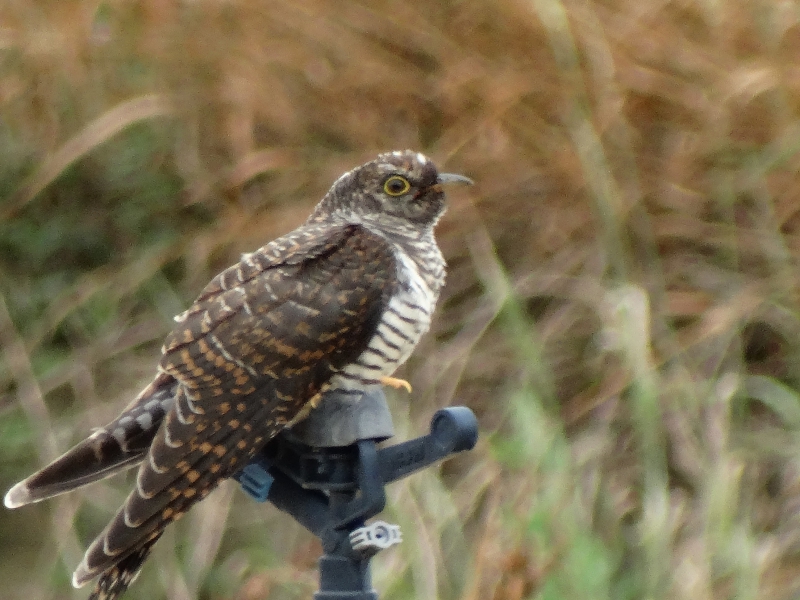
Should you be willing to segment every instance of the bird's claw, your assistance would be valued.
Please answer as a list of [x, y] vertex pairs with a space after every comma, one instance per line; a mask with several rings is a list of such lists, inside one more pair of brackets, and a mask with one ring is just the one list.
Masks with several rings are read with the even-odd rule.
[[380, 378], [380, 383], [384, 385], [389, 386], [395, 389], [399, 389], [404, 388], [408, 393], [412, 393], [412, 388], [411, 384], [407, 381], [402, 379], [386, 376]]

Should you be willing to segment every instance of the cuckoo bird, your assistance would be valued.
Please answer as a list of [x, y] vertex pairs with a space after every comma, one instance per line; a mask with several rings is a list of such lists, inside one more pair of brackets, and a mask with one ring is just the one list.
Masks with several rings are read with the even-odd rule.
[[434, 237], [433, 228], [445, 210], [444, 184], [472, 182], [464, 176], [439, 172], [425, 155], [410, 151], [389, 152], [339, 177], [303, 225], [249, 254], [214, 278], [185, 312], [175, 318], [176, 325], [166, 338], [155, 378], [115, 419], [38, 472], [13, 487], [5, 496], [5, 506], [14, 508], [57, 495], [139, 464], [135, 487], [114, 518], [90, 545], [72, 580], [77, 588], [100, 576], [91, 599], [112, 600], [125, 591], [166, 526], [211, 492], [222, 480], [236, 474], [276, 434], [303, 419], [329, 393], [359, 396], [372, 386], [411, 387], [391, 375], [405, 362], [428, 327], [445, 278], [445, 263]]

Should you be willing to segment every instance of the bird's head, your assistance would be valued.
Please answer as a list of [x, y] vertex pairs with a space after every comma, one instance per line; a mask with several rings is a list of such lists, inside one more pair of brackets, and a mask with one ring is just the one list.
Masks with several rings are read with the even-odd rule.
[[473, 184], [470, 179], [461, 175], [439, 172], [433, 162], [423, 154], [406, 150], [381, 154], [375, 159], [346, 173], [337, 180], [312, 216], [312, 221], [323, 215], [337, 214], [347, 218], [362, 219], [378, 223], [392, 221], [409, 223], [421, 228], [432, 227], [445, 211], [445, 199], [443, 186], [450, 183]]

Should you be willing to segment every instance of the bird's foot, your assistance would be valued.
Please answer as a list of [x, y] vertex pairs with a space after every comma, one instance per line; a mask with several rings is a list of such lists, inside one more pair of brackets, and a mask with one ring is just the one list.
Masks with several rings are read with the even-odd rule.
[[405, 388], [410, 394], [412, 392], [412, 388], [411, 384], [407, 381], [402, 379], [386, 376], [380, 378], [380, 383], [384, 385], [389, 386], [395, 389]]

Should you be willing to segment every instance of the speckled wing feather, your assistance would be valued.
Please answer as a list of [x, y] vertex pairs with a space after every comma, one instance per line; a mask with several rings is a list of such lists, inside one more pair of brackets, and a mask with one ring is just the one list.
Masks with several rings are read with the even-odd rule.
[[[120, 569], [121, 562], [153, 543], [167, 524], [180, 516], [193, 504], [207, 495], [221, 479], [233, 475], [275, 434], [298, 419], [326, 387], [335, 373], [357, 358], [371, 338], [396, 284], [396, 263], [391, 247], [380, 237], [357, 225], [309, 225], [273, 242], [214, 278], [190, 309], [178, 318], [179, 325], [166, 339], [160, 369], [178, 382], [174, 401], [139, 470], [136, 487], [121, 510], [88, 550], [73, 579], [79, 586], [104, 571], [95, 598], [112, 597], [101, 589], [116, 589], [119, 580], [132, 578], [132, 569]], [[138, 570], [141, 560], [132, 560]]]

